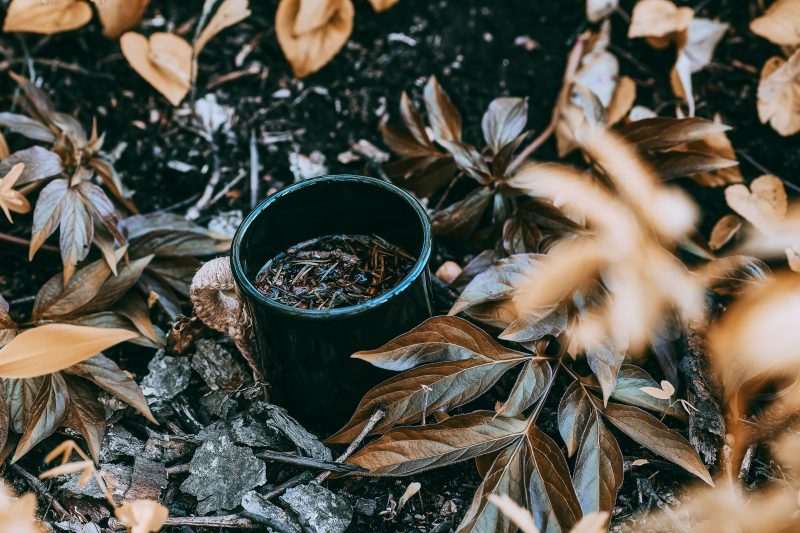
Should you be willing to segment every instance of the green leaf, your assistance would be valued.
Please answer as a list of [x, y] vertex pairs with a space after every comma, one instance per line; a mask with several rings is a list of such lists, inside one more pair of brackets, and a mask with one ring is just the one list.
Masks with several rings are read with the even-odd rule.
[[522, 435], [528, 424], [524, 421], [500, 417], [496, 417], [494, 413], [485, 411], [454, 416], [438, 424], [414, 427], [405, 427], [393, 429], [377, 440], [369, 444], [348, 459], [347, 463], [356, 465], [369, 470], [369, 475], [380, 476], [403, 476], [470, 459], [504, 448]]
[[656, 418], [638, 408], [621, 404], [609, 403], [603, 411], [604, 416], [616, 427], [636, 442], [679, 466], [698, 477], [710, 485], [714, 484], [708, 471], [696, 451], [684, 437], [671, 430]]

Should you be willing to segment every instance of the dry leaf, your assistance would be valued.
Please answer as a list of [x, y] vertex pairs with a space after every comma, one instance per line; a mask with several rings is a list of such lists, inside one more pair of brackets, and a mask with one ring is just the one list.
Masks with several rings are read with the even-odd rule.
[[715, 224], [709, 239], [709, 247], [715, 251], [720, 249], [726, 245], [738, 232], [742, 225], [742, 221], [737, 215], [729, 214], [724, 216]]
[[767, 61], [762, 69], [757, 94], [757, 104], [759, 120], [763, 123], [769, 123], [778, 133], [784, 136], [792, 135], [800, 131], [800, 50], [797, 50], [787, 61], [775, 55]]
[[462, 267], [453, 261], [446, 261], [436, 270], [436, 277], [447, 284], [451, 284], [460, 274], [462, 271]]
[[281, 0], [276, 13], [275, 30], [280, 45], [296, 76], [302, 78], [318, 70], [328, 63], [346, 42], [352, 31], [353, 26], [354, 8], [351, 0]]
[[397, 3], [400, 0], [369, 0], [374, 10], [377, 12], [385, 11]]
[[770, 175], [763, 175], [751, 182], [749, 190], [745, 184], [735, 184], [728, 187], [725, 191], [725, 198], [730, 207], [754, 226], [762, 233], [767, 235], [771, 234], [786, 215], [788, 207], [787, 196], [782, 181], [777, 177]]
[[397, 509], [401, 509], [414, 495], [418, 493], [421, 488], [421, 484], [418, 482], [413, 482], [408, 485], [406, 489], [399, 499], [397, 505]]
[[217, 10], [212, 18], [203, 29], [194, 44], [194, 54], [196, 58], [210, 40], [220, 32], [225, 29], [238, 23], [243, 20], [251, 14], [249, 7], [249, 0], [224, 0]]
[[800, 44], [800, 0], [776, 0], [762, 16], [751, 21], [750, 26], [751, 31], [779, 45], [792, 46]]
[[688, 27], [688, 37], [685, 44], [682, 48], [681, 53], [686, 55], [689, 61], [690, 66], [690, 70], [693, 74], [703, 69], [711, 62], [714, 50], [730, 26], [726, 23], [704, 18], [693, 18]]
[[635, 101], [637, 89], [635, 81], [631, 78], [627, 76], [622, 76], [619, 81], [612, 98], [606, 109], [607, 121], [607, 125], [614, 125], [624, 118], [630, 111]]
[[2, 31], [9, 32], [28, 32], [44, 34], [51, 34], [74, 30], [87, 24], [92, 19], [92, 9], [89, 4], [81, 0], [13, 0], [7, 11]]
[[[31, 378], [59, 371], [86, 360], [100, 352], [119, 343], [136, 338], [137, 334], [126, 330], [118, 329], [89, 327], [66, 324], [47, 324], [22, 331], [0, 350], [0, 376], [10, 378]], [[58, 346], [59, 350], [54, 350], [53, 346]]]
[[149, 3], [149, 0], [96, 0], [93, 2], [96, 7], [105, 35], [110, 38], [117, 38], [124, 32], [136, 26], [143, 15]]
[[498, 507], [504, 515], [508, 517], [523, 533], [539, 533], [539, 529], [535, 525], [533, 518], [529, 511], [519, 505], [506, 495], [499, 495], [490, 494], [488, 498], [490, 502]]
[[9, 222], [13, 222], [10, 212], [23, 214], [29, 212], [31, 207], [26, 197], [21, 193], [13, 189], [13, 187], [20, 177], [25, 167], [24, 163], [16, 163], [11, 169], [0, 181], [0, 207], [3, 211]]
[[128, 528], [129, 533], [153, 533], [159, 531], [163, 526], [168, 516], [168, 509], [157, 502], [152, 500], [135, 500], [131, 501], [123, 501], [115, 510], [115, 516], [124, 526]]
[[192, 48], [190, 44], [180, 37], [174, 34], [161, 32], [154, 33], [149, 39], [142, 35], [134, 32], [128, 32], [121, 37], [120, 42], [123, 54], [131, 66], [140, 75], [169, 100], [172, 105], [178, 106], [190, 89], [192, 74]]
[[695, 12], [689, 7], [678, 7], [672, 2], [668, 0], [640, 0], [635, 6], [631, 16], [631, 22], [628, 32], [628, 38], [645, 37], [648, 41], [654, 48], [664, 48], [669, 45], [670, 41], [675, 35], [687, 30]]
[[796, 246], [791, 247], [787, 247], [785, 251], [786, 251], [787, 259], [789, 266], [792, 271], [800, 273], [800, 246]]

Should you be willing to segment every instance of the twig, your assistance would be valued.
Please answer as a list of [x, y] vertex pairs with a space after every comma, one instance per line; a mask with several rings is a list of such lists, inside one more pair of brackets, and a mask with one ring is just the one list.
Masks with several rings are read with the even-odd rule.
[[268, 500], [269, 500], [281, 494], [290, 488], [312, 480], [314, 474], [310, 471], [303, 471], [277, 486], [263, 496]]
[[250, 156], [250, 191], [251, 193], [250, 204], [251, 209], [255, 208], [259, 194], [259, 179], [260, 163], [257, 148], [255, 130], [251, 128], [249, 150]]
[[[352, 441], [343, 454], [342, 454], [334, 461], [337, 463], [342, 463], [359, 447], [362, 442], [380, 420], [383, 419], [386, 413], [383, 409], [377, 408], [372, 415], [356, 438]], [[315, 480], [318, 483], [322, 483], [330, 475], [331, 471], [326, 471], [319, 474]]]
[[[190, 526], [212, 528], [228, 528], [251, 529], [262, 529], [263, 526], [245, 517], [235, 514], [230, 515], [203, 517], [168, 517], [163, 524], [165, 526]], [[112, 517], [108, 521], [109, 527], [117, 530], [126, 529], [119, 521]]]
[[546, 129], [537, 137], [522, 151], [521, 151], [507, 168], [507, 175], [511, 175], [528, 157], [550, 138], [555, 131], [560, 119], [560, 112], [567, 100], [572, 83], [572, 80], [579, 66], [588, 37], [585, 33], [578, 37], [578, 38], [569, 55], [566, 68], [563, 77], [562, 86], [552, 113], [551, 120]]
[[[30, 247], [30, 242], [29, 240], [13, 236], [9, 234], [0, 232], [0, 241], [4, 241], [12, 244], [16, 244], [21, 246]], [[59, 248], [46, 244], [44, 244], [39, 248], [48, 252], [57, 253], [59, 252]]]
[[207, 208], [214, 192], [215, 187], [220, 182], [221, 174], [219, 167], [219, 159], [216, 153], [213, 153], [213, 169], [212, 174], [202, 194], [195, 204], [187, 210], [185, 217], [188, 220], [196, 220], [204, 209]]
[[[752, 157], [747, 151], [742, 150], [737, 153], [740, 155], [758, 170], [763, 173], [767, 174], [776, 175], [765, 167], [759, 162]], [[794, 183], [782, 178], [779, 178], [784, 184], [787, 187], [800, 194], [800, 187]]]
[[286, 453], [274, 451], [266, 450], [255, 455], [262, 459], [301, 466], [314, 469], [327, 470], [338, 472], [355, 472], [361, 470], [359, 467], [340, 463]]
[[63, 519], [71, 515], [67, 511], [53, 495], [49, 491], [43, 482], [34, 476], [26, 470], [17, 464], [12, 464], [11, 467], [17, 474], [23, 477], [31, 488], [33, 489], [52, 506], [53, 510], [61, 516], [59, 517]]

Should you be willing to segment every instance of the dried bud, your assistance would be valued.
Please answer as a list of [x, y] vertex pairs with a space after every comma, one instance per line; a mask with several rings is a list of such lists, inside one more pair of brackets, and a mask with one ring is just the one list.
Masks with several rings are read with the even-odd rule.
[[452, 283], [459, 275], [463, 269], [458, 264], [453, 261], [447, 261], [442, 264], [436, 272], [436, 277], [448, 284]]

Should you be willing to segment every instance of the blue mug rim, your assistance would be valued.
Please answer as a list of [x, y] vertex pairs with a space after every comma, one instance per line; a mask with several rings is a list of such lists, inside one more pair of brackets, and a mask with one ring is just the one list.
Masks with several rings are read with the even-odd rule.
[[[339, 174], [316, 177], [293, 184], [270, 196], [254, 208], [242, 222], [236, 232], [231, 245], [230, 261], [234, 279], [239, 289], [252, 299], [276, 312], [300, 318], [338, 318], [356, 315], [380, 306], [408, 288], [426, 270], [432, 251], [432, 232], [429, 218], [424, 208], [415, 197], [395, 185], [379, 179], [358, 175]], [[423, 230], [423, 241], [420, 254], [410, 272], [391, 290], [377, 297], [357, 305], [324, 310], [296, 308], [273, 300], [261, 293], [247, 275], [242, 264], [240, 252], [242, 243], [254, 221], [259, 217], [271, 206], [287, 196], [309, 187], [313, 187], [323, 183], [340, 183], [351, 182], [362, 183], [381, 188], [398, 196], [413, 208], [417, 214]]]

